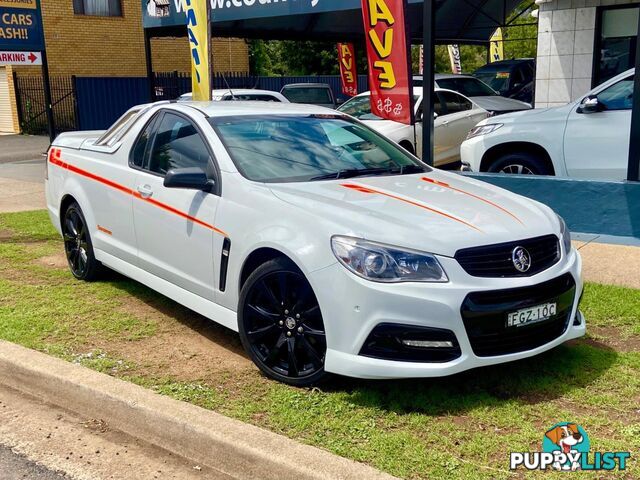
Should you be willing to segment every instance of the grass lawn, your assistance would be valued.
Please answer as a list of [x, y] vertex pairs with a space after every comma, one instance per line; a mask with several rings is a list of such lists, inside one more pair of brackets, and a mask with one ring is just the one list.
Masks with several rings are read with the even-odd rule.
[[603, 473], [536, 473], [510, 472], [508, 468], [509, 451], [540, 451], [543, 433], [557, 422], [572, 421], [582, 425], [590, 436], [592, 451], [632, 451], [627, 471], [616, 474], [619, 478], [640, 479], [640, 332], [640, 290], [592, 284], [587, 285], [583, 305], [590, 332], [587, 338], [566, 344], [533, 359], [468, 372], [444, 379], [373, 382], [339, 378], [319, 389], [295, 389], [264, 379], [243, 354], [236, 335], [140, 285], [115, 274], [98, 283], [87, 284], [75, 281], [65, 266], [61, 242], [43, 211], [0, 215], [0, 338], [57, 356], [273, 431], [375, 467], [403, 478], [487, 479], [552, 477], [603, 478]]

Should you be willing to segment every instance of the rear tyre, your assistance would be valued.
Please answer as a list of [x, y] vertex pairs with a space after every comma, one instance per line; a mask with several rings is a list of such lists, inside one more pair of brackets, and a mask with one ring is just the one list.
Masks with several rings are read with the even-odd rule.
[[552, 175], [553, 173], [545, 161], [540, 156], [530, 152], [515, 152], [503, 154], [490, 164], [488, 171], [495, 173], [520, 174], [537, 175]]
[[415, 150], [413, 146], [410, 142], [406, 141], [404, 141], [398, 144], [410, 153], [415, 155]]
[[242, 289], [239, 302], [238, 317], [240, 338], [247, 353], [260, 370], [268, 377], [293, 386], [304, 387], [316, 384], [327, 377], [324, 367], [326, 351], [326, 338], [324, 324], [317, 299], [309, 283], [297, 266], [283, 256], [263, 264], [250, 275]]
[[101, 263], [96, 260], [86, 220], [78, 204], [74, 202], [67, 209], [64, 214], [62, 222], [62, 228], [66, 258], [72, 274], [78, 279], [86, 281], [92, 281], [97, 279], [103, 268]]

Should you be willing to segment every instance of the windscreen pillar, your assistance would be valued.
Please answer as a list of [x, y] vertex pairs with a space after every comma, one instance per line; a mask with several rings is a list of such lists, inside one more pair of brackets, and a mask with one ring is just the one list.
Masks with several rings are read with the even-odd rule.
[[434, 88], [435, 80], [434, 76], [435, 62], [435, 0], [424, 0], [423, 9], [423, 108], [422, 131], [422, 158], [424, 162], [430, 165], [434, 165]]
[[635, 66], [634, 87], [632, 110], [628, 165], [627, 178], [628, 181], [640, 181], [640, 18], [639, 16], [638, 27], [638, 33], [636, 37], [636, 49]]

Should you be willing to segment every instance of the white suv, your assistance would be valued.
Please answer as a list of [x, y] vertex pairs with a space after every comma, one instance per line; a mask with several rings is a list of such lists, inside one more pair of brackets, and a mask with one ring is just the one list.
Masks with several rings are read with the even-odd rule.
[[634, 69], [631, 69], [602, 84], [577, 101], [561, 107], [534, 110], [493, 117], [479, 123], [470, 133], [461, 147], [461, 156], [463, 167], [475, 171], [552, 175], [601, 180], [624, 180], [627, 174], [631, 113], [634, 82]]

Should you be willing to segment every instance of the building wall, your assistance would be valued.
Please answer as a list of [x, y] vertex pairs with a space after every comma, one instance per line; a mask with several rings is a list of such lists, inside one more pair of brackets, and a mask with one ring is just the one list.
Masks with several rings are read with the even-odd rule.
[[592, 88], [592, 82], [596, 25], [596, 7], [637, 3], [637, 0], [553, 0], [549, 2], [540, 4], [539, 13], [536, 94], [536, 108], [542, 108], [562, 105], [578, 99]]
[[539, 13], [536, 94], [536, 109], [566, 104], [590, 90], [592, 77], [595, 30], [596, 7], [603, 0], [553, 0], [552, 2], [541, 4]]
[[[191, 67], [188, 40], [184, 38], [152, 38], [152, 59], [154, 71], [161, 72], [177, 71], [182, 72], [191, 72]], [[249, 62], [248, 45], [244, 40], [235, 38], [214, 38], [212, 43], [213, 49], [212, 57], [214, 72], [249, 72]]]
[[[48, 0], [42, 2], [43, 20], [51, 75], [106, 76], [146, 76], [146, 69], [141, 5], [139, 0], [122, 0], [122, 17], [103, 17], [74, 14], [72, 0]], [[187, 38], [157, 38], [152, 41], [152, 58], [155, 71], [190, 71], [190, 60]], [[213, 56], [217, 61], [220, 71], [248, 71], [248, 52], [246, 41], [239, 39], [215, 39], [213, 50]]]

